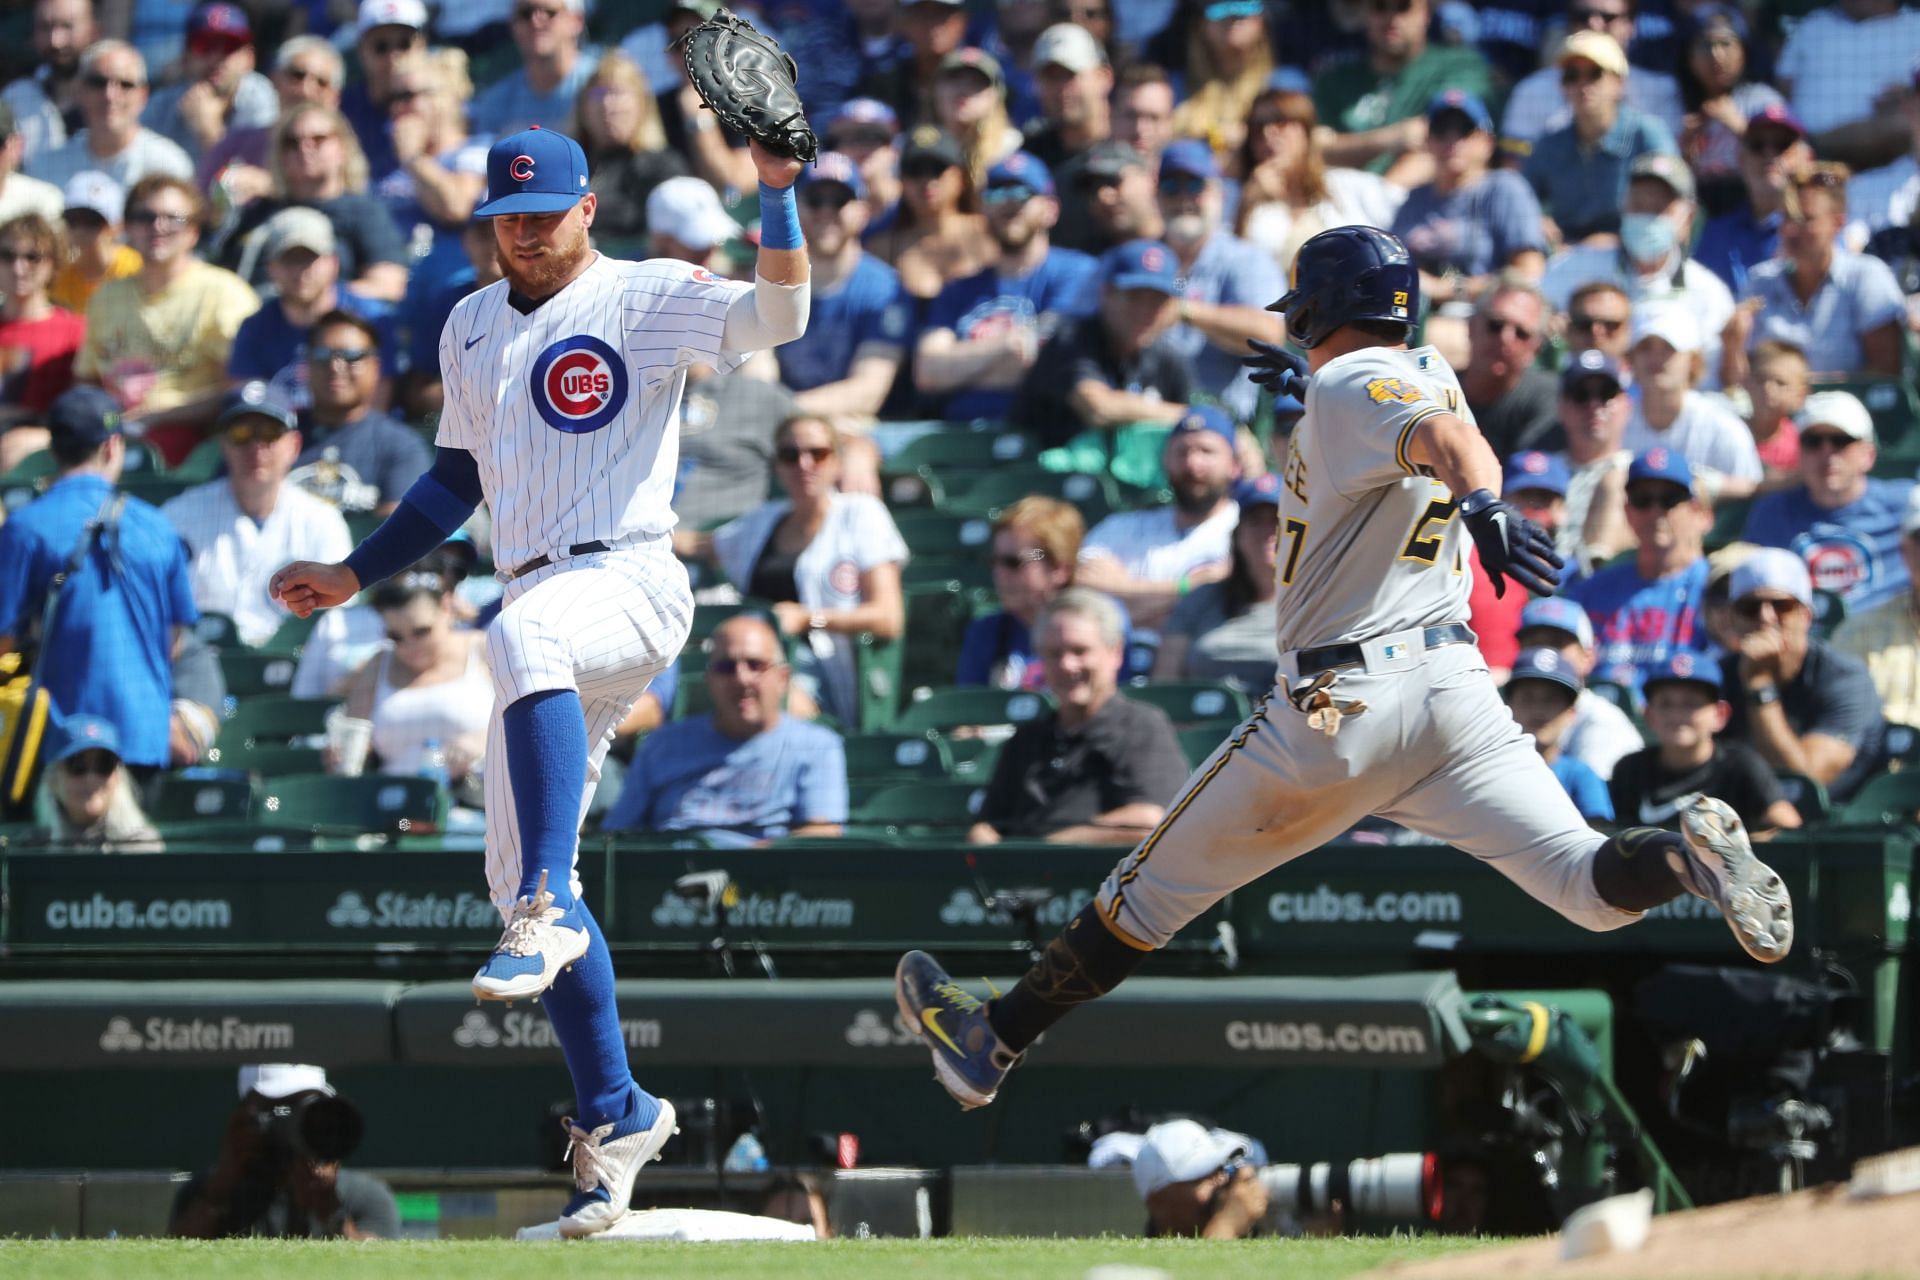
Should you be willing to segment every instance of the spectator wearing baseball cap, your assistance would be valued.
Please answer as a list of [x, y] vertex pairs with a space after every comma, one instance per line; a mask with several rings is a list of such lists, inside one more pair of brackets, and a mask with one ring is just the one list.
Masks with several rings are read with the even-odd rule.
[[63, 204], [61, 188], [20, 172], [17, 167], [22, 151], [14, 111], [4, 98], [0, 98], [0, 223], [27, 213], [36, 213], [53, 223], [58, 221]]
[[1588, 572], [1633, 544], [1624, 520], [1624, 480], [1632, 454], [1622, 446], [1633, 403], [1625, 391], [1623, 370], [1613, 358], [1594, 348], [1576, 353], [1562, 369], [1557, 402], [1558, 423], [1566, 445], [1564, 456], [1568, 469], [1565, 516], [1556, 539], [1556, 549], [1576, 572]]
[[876, 99], [856, 97], [848, 100], [826, 118], [821, 132], [822, 148], [847, 154], [860, 169], [867, 183], [872, 207], [883, 214], [894, 209], [901, 197], [900, 155], [893, 144], [900, 134], [899, 115], [890, 107]]
[[1844, 391], [1821, 391], [1808, 396], [1799, 424], [1799, 483], [1792, 488], [1759, 497], [1751, 507], [1741, 538], [1756, 545], [1789, 549], [1806, 560], [1816, 588], [1839, 595], [1849, 613], [1871, 608], [1907, 592], [1910, 580], [1898, 550], [1915, 482], [1911, 479], [1877, 478], [1870, 474], [1878, 457], [1872, 416], [1858, 399]]
[[1706, 369], [1703, 335], [1693, 310], [1675, 298], [1640, 303], [1633, 311], [1630, 360], [1637, 398], [1625, 432], [1624, 446], [1638, 454], [1660, 448], [1685, 458], [1711, 500], [1742, 497], [1754, 492], [1764, 474], [1751, 432], [1720, 398], [1703, 395], [1697, 388]]
[[1097, 263], [1087, 255], [1052, 245], [1050, 236], [1060, 209], [1054, 182], [1044, 163], [1020, 151], [988, 171], [984, 196], [986, 226], [997, 252], [993, 263], [944, 287], [929, 307], [917, 343], [914, 365], [915, 388], [923, 395], [935, 398], [932, 411], [948, 421], [1005, 418], [1022, 379], [1065, 318], [1087, 316], [1095, 305]]
[[125, 193], [117, 182], [103, 173], [91, 170], [80, 172], [70, 179], [63, 193], [65, 207], [60, 219], [66, 230], [69, 257], [56, 274], [48, 296], [54, 304], [83, 316], [95, 290], [103, 283], [136, 274], [142, 265], [141, 255], [121, 239]]
[[1564, 751], [1563, 742], [1575, 719], [1575, 706], [1584, 686], [1580, 674], [1558, 651], [1548, 648], [1523, 649], [1514, 660], [1512, 671], [1501, 692], [1519, 728], [1534, 740], [1536, 747], [1582, 817], [1595, 825], [1613, 822], [1614, 813], [1606, 782], [1582, 761]]
[[897, 375], [909, 341], [910, 301], [903, 295], [898, 272], [862, 248], [860, 237], [871, 217], [865, 181], [858, 166], [844, 154], [826, 151], [800, 173], [795, 189], [812, 268], [813, 309], [804, 335], [775, 349], [782, 384], [794, 393], [800, 411], [832, 418], [867, 419], [878, 412]]
[[1131, 1176], [1148, 1214], [1150, 1236], [1166, 1237], [1244, 1238], [1260, 1227], [1264, 1233], [1298, 1234], [1300, 1228], [1293, 1216], [1298, 1206], [1274, 1202], [1258, 1175], [1258, 1165], [1264, 1162], [1265, 1150], [1249, 1136], [1222, 1129], [1210, 1129], [1191, 1119], [1175, 1119], [1151, 1126], [1144, 1135], [1114, 1134], [1112, 1140], [1132, 1139]]
[[[1573, 115], [1557, 63], [1550, 58], [1542, 66], [1537, 35], [1528, 39], [1526, 67], [1505, 99], [1500, 130], [1502, 150], [1523, 160], [1543, 135], [1569, 125]], [[1643, 47], [1654, 48], [1654, 55], [1624, 69], [1625, 103], [1662, 123], [1676, 138], [1681, 131], [1686, 108], [1676, 78], [1650, 65], [1661, 61], [1658, 39]], [[1567, 32], [1589, 31], [1610, 36], [1621, 50], [1637, 45], [1636, 16], [1637, 0], [1609, 4], [1578, 0], [1564, 10]], [[1501, 33], [1493, 23], [1482, 24], [1496, 41]]]
[[1738, 203], [1707, 222], [1695, 251], [1695, 259], [1711, 270], [1737, 295], [1744, 290], [1749, 270], [1777, 254], [1779, 230], [1784, 219], [1783, 198], [1788, 176], [1812, 164], [1814, 156], [1806, 127], [1783, 101], [1762, 106], [1749, 114], [1737, 157], [1742, 196]]
[[159, 834], [141, 807], [137, 787], [121, 757], [120, 736], [113, 722], [96, 715], [72, 714], [51, 731], [34, 812], [35, 828], [22, 843], [44, 843], [64, 852], [158, 853], [164, 849]]
[[1620, 230], [1622, 204], [1627, 193], [1629, 168], [1635, 159], [1647, 153], [1677, 154], [1677, 145], [1667, 125], [1626, 102], [1627, 57], [1613, 35], [1585, 28], [1568, 34], [1554, 60], [1571, 115], [1567, 125], [1543, 133], [1535, 142], [1522, 170], [1568, 244]]
[[1063, 218], [1059, 241], [1065, 246], [1098, 255], [1134, 239], [1159, 237], [1162, 229], [1155, 180], [1155, 165], [1133, 147], [1114, 138], [1095, 144], [1062, 171], [1062, 181], [1071, 181], [1071, 189], [1062, 191]]
[[1115, 74], [1099, 41], [1082, 26], [1064, 21], [1046, 28], [1035, 41], [1030, 60], [1040, 117], [1028, 127], [1023, 149], [1058, 171], [1083, 156], [1089, 148], [1112, 137], [1111, 98]]
[[[58, 472], [47, 492], [0, 524], [0, 653], [21, 650], [37, 637], [41, 657], [40, 676], [55, 707], [64, 717], [98, 716], [117, 731], [116, 755], [147, 778], [169, 763], [170, 660], [178, 632], [198, 621], [181, 540], [161, 513], [139, 498], [127, 497], [116, 512], [111, 502], [127, 456], [119, 403], [99, 386], [76, 386], [55, 400], [48, 413], [49, 449]], [[114, 527], [105, 536], [112, 553], [85, 556], [57, 588], [54, 580], [67, 569], [77, 544], [104, 512]], [[51, 632], [34, 638], [53, 590], [61, 593]]]
[[[426, 51], [429, 16], [424, 0], [361, 0], [355, 27], [357, 62], [363, 76], [341, 90], [338, 109], [352, 126], [368, 164], [370, 181], [376, 183], [398, 167], [389, 132], [390, 108], [396, 76], [401, 69]], [[448, 11], [456, 14], [462, 6], [454, 5]]]
[[1781, 227], [1777, 256], [1754, 267], [1746, 279], [1739, 322], [1729, 337], [1729, 362], [1742, 358], [1752, 342], [1770, 339], [1794, 343], [1804, 352], [1815, 377], [1878, 375], [1891, 378], [1901, 375], [1907, 319], [1906, 298], [1890, 267], [1878, 257], [1851, 252], [1839, 242], [1848, 219], [1847, 168], [1822, 162], [1791, 177], [1782, 199], [1787, 216]]
[[900, 271], [903, 289], [915, 298], [932, 298], [947, 284], [981, 269], [990, 259], [992, 246], [975, 198], [978, 187], [961, 143], [934, 123], [913, 126], [901, 139], [898, 164], [900, 200], [879, 218], [880, 224], [864, 239], [868, 249]]
[[1537, 280], [1545, 267], [1547, 245], [1539, 201], [1526, 181], [1513, 170], [1492, 167], [1496, 143], [1491, 115], [1480, 97], [1459, 89], [1447, 89], [1428, 102], [1426, 149], [1434, 165], [1432, 180], [1411, 190], [1389, 228], [1403, 240], [1422, 273], [1422, 297], [1433, 305], [1476, 299], [1492, 286], [1498, 273], [1508, 269]]
[[716, 192], [703, 178], [683, 175], [660, 183], [648, 196], [646, 215], [651, 256], [671, 258], [711, 267], [720, 249], [743, 232], [741, 226], [727, 213]]
[[256, 69], [254, 33], [246, 11], [228, 0], [204, 0], [192, 9], [187, 19], [185, 48], [179, 80], [153, 94], [143, 114], [143, 123], [181, 147], [196, 162], [231, 129], [253, 129], [271, 126], [279, 111], [278, 96], [272, 83]]
[[[1619, 759], [1642, 748], [1645, 739], [1624, 708], [1584, 684], [1576, 701], [1574, 721], [1562, 737], [1562, 750], [1583, 762], [1603, 779], [1610, 778]], [[1554, 650], [1585, 681], [1591, 678], [1597, 659], [1595, 634], [1584, 609], [1570, 598], [1555, 596], [1528, 600], [1520, 614], [1516, 638], [1519, 650], [1542, 648]]]
[[535, 125], [547, 130], [568, 129], [577, 96], [597, 67], [602, 52], [598, 46], [584, 43], [586, 20], [584, 0], [516, 0], [511, 16], [511, 37], [520, 54], [520, 66], [475, 95], [469, 109], [470, 126], [477, 136], [499, 136]]
[[1158, 241], [1135, 240], [1107, 252], [1099, 262], [1099, 306], [1093, 314], [1069, 319], [1045, 346], [1024, 379], [1011, 411], [1013, 419], [1051, 445], [1063, 444], [1080, 430], [1110, 432], [1139, 423], [1167, 426], [1184, 419], [1193, 384], [1190, 364], [1165, 339], [1178, 318], [1179, 285], [1173, 249]]
[[1865, 779], [1884, 765], [1885, 723], [1878, 695], [1865, 664], [1812, 635], [1814, 591], [1806, 563], [1791, 551], [1763, 547], [1733, 570], [1729, 591], [1736, 648], [1723, 665], [1723, 687], [1732, 706], [1728, 735], [1750, 743], [1774, 771], [1802, 774], [1825, 786], [1831, 799], [1844, 802]]
[[1162, 152], [1156, 185], [1165, 241], [1175, 252], [1177, 273], [1184, 286], [1179, 302], [1179, 321], [1166, 340], [1191, 361], [1195, 392], [1222, 403], [1243, 420], [1253, 417], [1259, 394], [1244, 360], [1249, 340], [1284, 342], [1284, 322], [1267, 305], [1286, 290], [1285, 278], [1272, 255], [1231, 233], [1225, 224], [1223, 178], [1210, 145], [1201, 139], [1183, 138], [1170, 143]]
[[1194, 588], [1178, 601], [1164, 627], [1153, 670], [1154, 680], [1224, 680], [1256, 694], [1272, 687], [1275, 679], [1274, 635], [1277, 594], [1276, 557], [1280, 478], [1269, 473], [1236, 481], [1229, 493], [1240, 513], [1231, 538], [1231, 567], [1226, 578]]
[[1592, 677], [1638, 690], [1642, 675], [1676, 651], [1705, 652], [1712, 646], [1701, 615], [1708, 571], [1702, 544], [1712, 524], [1711, 508], [1700, 494], [1694, 473], [1684, 456], [1663, 446], [1636, 455], [1628, 469], [1626, 484], [1626, 520], [1637, 544], [1634, 560], [1606, 567], [1572, 582], [1562, 593], [1586, 609], [1595, 631], [1599, 654]]
[[1830, 637], [1834, 648], [1865, 663], [1890, 722], [1920, 728], [1920, 494], [1912, 494], [1901, 518], [1898, 551], [1908, 576], [1908, 589], [1864, 611], [1850, 612]]
[[1157, 627], [1164, 623], [1176, 606], [1196, 588], [1228, 578], [1232, 568], [1232, 539], [1240, 514], [1231, 494], [1240, 474], [1235, 421], [1217, 405], [1199, 405], [1183, 409], [1166, 438], [1161, 459], [1174, 500], [1165, 506], [1109, 515], [1093, 527], [1082, 546], [1076, 584], [1113, 595], [1125, 605], [1136, 627]]
[[979, 179], [987, 167], [1021, 148], [1022, 133], [1012, 125], [1006, 103], [1006, 79], [1000, 63], [990, 54], [976, 47], [963, 47], [945, 56], [939, 63], [933, 98], [936, 122], [960, 144], [966, 154], [969, 172]]
[[1616, 818], [1624, 825], [1660, 826], [1672, 823], [1684, 807], [1703, 794], [1726, 802], [1756, 838], [1802, 826], [1802, 819], [1766, 762], [1747, 744], [1724, 737], [1732, 711], [1721, 686], [1719, 664], [1698, 654], [1676, 653], [1647, 673], [1645, 684], [1645, 720], [1655, 745], [1642, 747], [1620, 761], [1608, 783]]

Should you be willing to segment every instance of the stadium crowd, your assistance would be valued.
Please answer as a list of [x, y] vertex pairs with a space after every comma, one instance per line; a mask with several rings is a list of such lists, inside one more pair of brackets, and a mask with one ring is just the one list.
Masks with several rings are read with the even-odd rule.
[[[1476, 585], [1471, 623], [1516, 715], [1593, 822], [1661, 823], [1696, 793], [1724, 796], [1758, 832], [1868, 812], [1920, 730], [1920, 411], [1912, 359], [1920, 320], [1920, 14], [1893, 0], [1488, 0], [737, 0], [793, 53], [823, 154], [799, 182], [814, 288], [807, 336], [733, 368], [687, 368], [674, 546], [696, 576], [699, 641], [627, 718], [590, 821], [610, 831], [755, 842], [940, 827], [963, 839], [1133, 840], [1157, 821], [1181, 776], [1269, 686], [1287, 435], [1304, 406], [1261, 393], [1238, 360], [1250, 339], [1284, 340], [1275, 301], [1299, 244], [1324, 228], [1366, 222], [1401, 236], [1422, 272], [1420, 340], [1445, 355], [1506, 471], [1507, 497], [1553, 531], [1567, 565], [1560, 596], [1532, 603]], [[501, 277], [480, 202], [489, 141], [530, 124], [570, 132], [590, 155], [602, 251], [751, 270], [756, 184], [746, 146], [699, 105], [671, 45], [717, 1], [35, 0], [0, 98], [0, 629], [16, 708], [34, 663], [56, 711], [29, 838], [136, 851], [209, 838], [204, 785], [294, 786], [325, 772], [431, 778], [453, 826], [486, 767], [477, 639], [498, 599], [483, 516], [433, 558], [318, 623], [297, 623], [267, 594], [267, 576], [289, 559], [339, 560], [426, 467], [440, 398], [437, 340], [455, 302]]]

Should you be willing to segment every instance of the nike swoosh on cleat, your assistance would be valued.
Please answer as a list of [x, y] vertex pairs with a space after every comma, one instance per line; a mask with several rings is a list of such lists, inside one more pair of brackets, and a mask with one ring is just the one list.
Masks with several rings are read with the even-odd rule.
[[483, 334], [466, 341], [464, 349], [469, 350], [480, 341], [484, 340], [487, 335]]
[[921, 1012], [921, 1020], [926, 1029], [956, 1054], [965, 1057], [964, 1053], [959, 1047], [937, 1023], [938, 1010], [924, 1008]]

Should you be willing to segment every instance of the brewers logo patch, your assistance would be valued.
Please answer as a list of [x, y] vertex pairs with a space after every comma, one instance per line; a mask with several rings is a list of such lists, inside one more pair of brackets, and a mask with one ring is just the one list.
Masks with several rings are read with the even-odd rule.
[[615, 350], [598, 338], [582, 335], [563, 339], [549, 346], [536, 360], [531, 373], [530, 394], [538, 413], [552, 429], [571, 434], [591, 433], [607, 425], [623, 408], [628, 394], [628, 375]]

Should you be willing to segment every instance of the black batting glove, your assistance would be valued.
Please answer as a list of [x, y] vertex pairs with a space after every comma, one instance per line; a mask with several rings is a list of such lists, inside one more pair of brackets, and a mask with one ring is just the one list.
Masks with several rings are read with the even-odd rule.
[[1504, 596], [1506, 580], [1510, 578], [1536, 596], [1551, 596], [1557, 589], [1557, 574], [1564, 564], [1547, 532], [1486, 489], [1476, 490], [1460, 500], [1458, 506], [1478, 551], [1481, 565], [1490, 577], [1497, 598]]
[[1252, 371], [1249, 376], [1252, 381], [1267, 388], [1278, 398], [1292, 397], [1304, 403], [1308, 373], [1306, 360], [1283, 346], [1254, 339], [1247, 344], [1256, 354], [1242, 360]]

